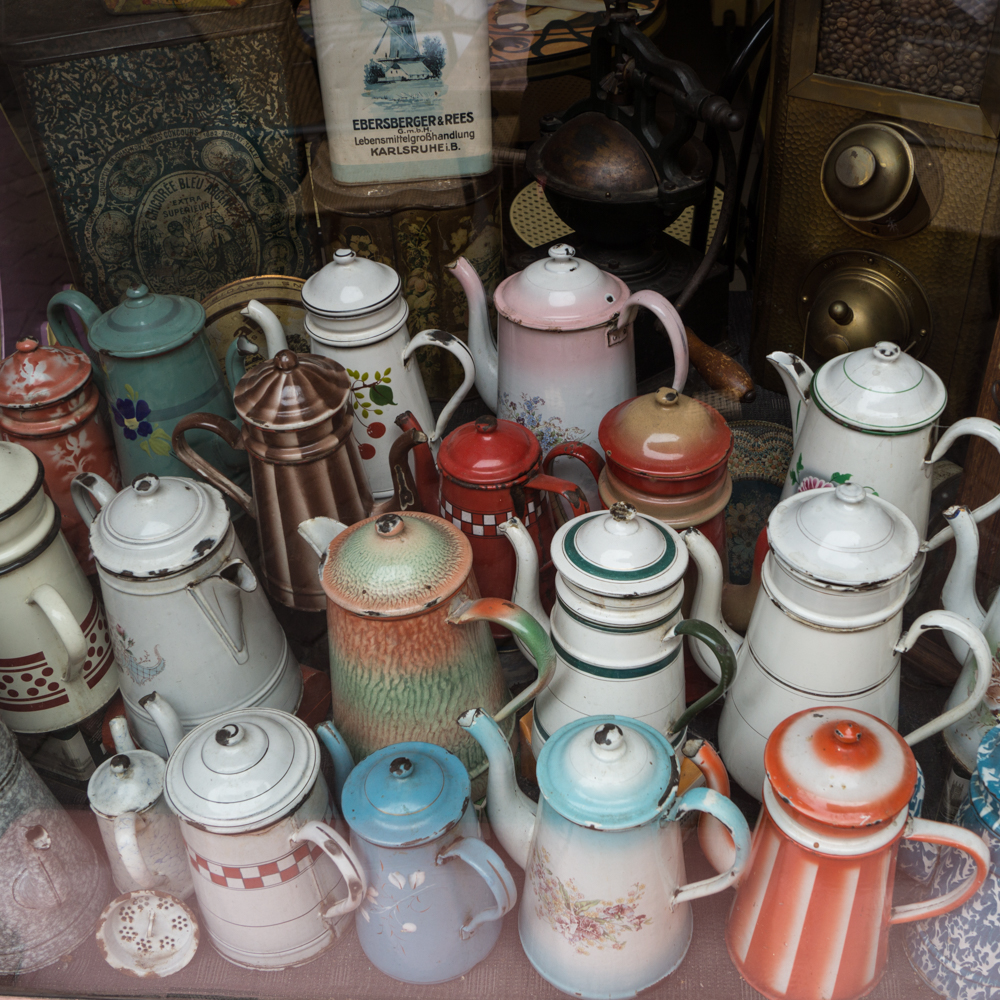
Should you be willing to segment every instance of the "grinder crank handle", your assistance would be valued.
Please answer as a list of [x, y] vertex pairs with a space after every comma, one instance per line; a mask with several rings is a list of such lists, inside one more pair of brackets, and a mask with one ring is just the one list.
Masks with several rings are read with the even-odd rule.
[[710, 387], [728, 398], [738, 401], [749, 403], [754, 401], [756, 393], [752, 378], [736, 360], [703, 342], [689, 327], [685, 326], [690, 362], [702, 378]]

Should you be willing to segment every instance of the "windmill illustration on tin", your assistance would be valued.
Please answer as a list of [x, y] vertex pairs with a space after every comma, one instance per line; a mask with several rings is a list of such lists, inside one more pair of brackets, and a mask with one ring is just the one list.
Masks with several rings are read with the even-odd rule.
[[415, 16], [411, 11], [395, 3], [388, 7], [374, 0], [360, 0], [362, 7], [381, 18], [385, 25], [383, 32], [373, 51], [373, 56], [365, 70], [367, 84], [422, 80], [440, 75], [440, 67], [429, 66], [426, 52], [422, 57], [415, 30]]

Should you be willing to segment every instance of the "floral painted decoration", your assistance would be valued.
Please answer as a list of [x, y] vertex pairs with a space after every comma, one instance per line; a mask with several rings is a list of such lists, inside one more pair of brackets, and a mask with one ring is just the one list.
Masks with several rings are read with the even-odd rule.
[[140, 441], [140, 447], [150, 456], [154, 455], [167, 456], [171, 449], [171, 438], [157, 423], [152, 423], [147, 419], [151, 414], [151, 409], [148, 403], [142, 399], [131, 385], [125, 384], [126, 398], [117, 398], [111, 414], [127, 440], [147, 439]]
[[504, 391], [501, 395], [498, 417], [512, 420], [532, 431], [538, 440], [544, 454], [557, 445], [567, 441], [583, 441], [587, 435], [586, 429], [578, 427], [564, 428], [560, 417], [544, 419], [543, 409], [546, 402], [544, 398], [537, 396], [530, 397], [525, 393], [521, 393], [521, 403], [512, 400], [509, 392]]

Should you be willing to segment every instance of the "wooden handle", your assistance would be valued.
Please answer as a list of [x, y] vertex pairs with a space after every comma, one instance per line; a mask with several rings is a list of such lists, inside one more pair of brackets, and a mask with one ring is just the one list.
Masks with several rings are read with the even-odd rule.
[[756, 393], [752, 378], [737, 361], [705, 343], [689, 328], [685, 327], [688, 343], [690, 361], [704, 381], [713, 389], [732, 399], [749, 403], [755, 399]]

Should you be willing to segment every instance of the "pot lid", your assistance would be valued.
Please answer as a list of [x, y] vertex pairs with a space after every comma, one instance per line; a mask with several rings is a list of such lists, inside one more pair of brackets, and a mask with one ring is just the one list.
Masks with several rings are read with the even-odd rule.
[[701, 475], [727, 461], [733, 446], [732, 432], [722, 415], [712, 407], [670, 388], [660, 388], [655, 392], [628, 400], [611, 409], [601, 421], [598, 434], [600, 443], [609, 463], [650, 477], [680, 479]]
[[850, 426], [883, 434], [909, 431], [930, 424], [942, 413], [947, 401], [947, 391], [941, 379], [932, 370], [904, 352], [899, 345], [888, 341], [880, 341], [874, 346], [836, 357], [823, 365], [813, 378], [812, 393], [815, 402], [837, 420]]
[[98, 318], [88, 332], [88, 341], [93, 349], [121, 357], [142, 357], [163, 353], [190, 341], [205, 326], [205, 310], [196, 300], [183, 296], [151, 293], [145, 284], [136, 284], [128, 288], [121, 303]]
[[458, 757], [441, 747], [423, 742], [404, 742], [378, 750], [356, 766], [348, 776], [342, 792], [343, 814], [352, 831], [373, 844], [391, 848], [411, 847], [437, 839], [460, 821], [470, 801], [471, 789], [467, 770]]
[[179, 899], [166, 891], [155, 889], [138, 889], [117, 897], [103, 911], [98, 921], [96, 936], [101, 955], [112, 968], [140, 978], [170, 976], [187, 966], [197, 951], [199, 936], [198, 922], [192, 910]]
[[645, 824], [662, 812], [670, 794], [676, 790], [678, 775], [676, 757], [667, 738], [646, 723], [622, 716], [603, 715], [577, 720], [562, 727], [544, 745], [537, 761], [537, 779], [541, 794], [549, 805], [570, 822], [601, 830], [625, 829]]
[[103, 815], [112, 817], [128, 812], [139, 812], [154, 804], [163, 791], [166, 762], [158, 755], [149, 751], [135, 749], [122, 754], [117, 754], [100, 765], [89, 779], [87, 793], [92, 808]]
[[310, 312], [325, 316], [348, 318], [363, 315], [383, 307], [401, 292], [401, 283], [398, 273], [386, 264], [359, 256], [351, 249], [339, 249], [334, 252], [333, 260], [310, 277], [304, 284], [301, 294], [303, 303]]
[[438, 456], [438, 464], [442, 473], [455, 480], [473, 485], [499, 485], [512, 482], [530, 472], [541, 460], [541, 447], [535, 435], [519, 423], [487, 415], [458, 427], [443, 440]]
[[244, 709], [222, 714], [188, 733], [167, 761], [164, 795], [172, 810], [184, 820], [219, 832], [237, 833], [266, 827], [293, 811], [310, 792], [319, 774], [320, 755], [317, 739], [307, 726], [296, 717], [277, 709]]
[[776, 506], [768, 520], [768, 536], [771, 551], [792, 569], [825, 582], [847, 586], [859, 586], [886, 582], [908, 571], [918, 553], [920, 541], [915, 528], [907, 517], [895, 507], [856, 484], [842, 484], [837, 486], [804, 491], [786, 499]]
[[978, 749], [976, 770], [971, 779], [970, 786], [970, 800], [972, 806], [982, 823], [995, 832], [1000, 834], [1000, 726], [995, 726], [983, 737]]
[[494, 295], [494, 303], [498, 311], [516, 323], [535, 329], [562, 331], [584, 329], [605, 323], [620, 312], [622, 304], [628, 296], [628, 289], [620, 280], [588, 261], [576, 257], [574, 248], [566, 244], [557, 244], [549, 248], [547, 257], [532, 263], [523, 270], [505, 279], [497, 288]]
[[180, 571], [201, 561], [220, 544], [230, 527], [229, 513], [221, 494], [212, 487], [187, 477], [158, 477], [152, 473], [137, 477], [102, 508], [90, 529], [91, 544], [96, 560], [108, 571], [140, 578], [163, 575]]
[[0, 407], [17, 408], [38, 407], [64, 398], [76, 392], [88, 381], [92, 372], [90, 359], [82, 350], [69, 347], [42, 347], [37, 340], [26, 338], [17, 342], [15, 351], [0, 363]]
[[773, 731], [765, 746], [764, 761], [768, 780], [779, 799], [812, 820], [842, 828], [868, 827], [888, 821], [907, 808], [917, 780], [917, 764], [910, 748], [891, 726], [867, 713], [842, 706], [803, 710], [783, 720]]
[[26, 504], [38, 491], [44, 481], [44, 471], [41, 461], [35, 454], [24, 447], [15, 443], [0, 441], [0, 520], [12, 515]]
[[330, 358], [312, 354], [297, 354], [290, 350], [281, 350], [275, 357], [256, 366], [239, 382], [234, 395], [234, 405], [241, 418], [253, 425], [267, 429], [288, 431], [309, 427], [333, 417], [344, 410], [349, 396], [351, 381], [342, 365]]
[[584, 589], [614, 596], [645, 596], [667, 589], [683, 576], [688, 561], [687, 550], [673, 529], [659, 521], [637, 512], [631, 504], [618, 501], [607, 511], [595, 511], [567, 522], [556, 533], [551, 548], [552, 559], [559, 573], [570, 582]]
[[464, 583], [472, 568], [471, 546], [461, 531], [438, 516], [412, 512], [401, 514], [386, 514], [360, 522], [343, 531], [332, 541], [322, 568], [322, 582], [327, 597], [351, 613], [368, 617], [400, 617], [422, 613], [448, 599]]

